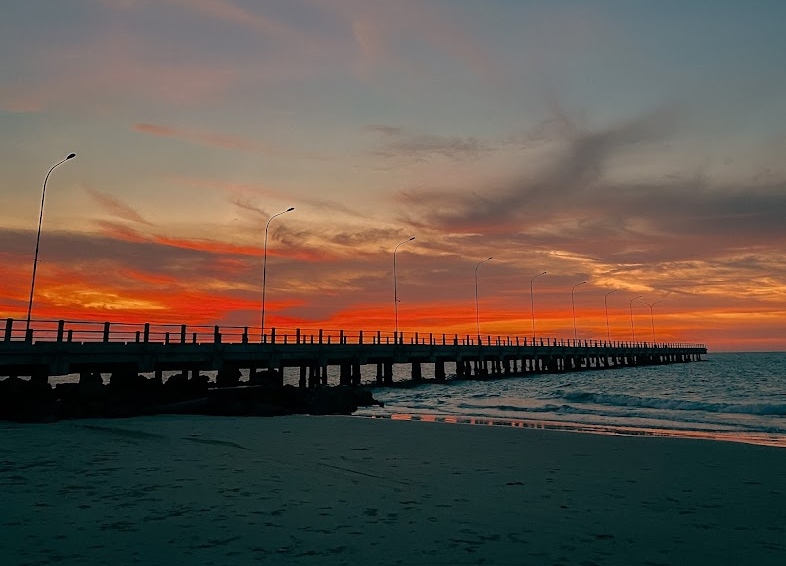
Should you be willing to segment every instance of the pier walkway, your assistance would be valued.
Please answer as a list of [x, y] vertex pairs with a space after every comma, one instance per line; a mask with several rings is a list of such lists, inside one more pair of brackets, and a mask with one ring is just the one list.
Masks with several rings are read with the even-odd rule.
[[380, 386], [393, 384], [393, 364], [410, 364], [413, 381], [423, 380], [422, 364], [433, 364], [436, 381], [444, 380], [452, 368], [458, 378], [549, 373], [700, 361], [707, 350], [703, 344], [662, 343], [536, 338], [520, 336], [473, 336], [467, 335], [318, 330], [306, 331], [299, 329], [283, 332], [272, 328], [262, 334], [259, 329], [236, 327], [136, 324], [75, 321], [33, 321], [29, 331], [25, 332], [25, 321], [7, 319], [0, 344], [0, 376], [28, 376], [35, 381], [48, 382], [49, 377], [72, 374], [80, 375], [150, 373], [160, 380], [166, 371], [198, 376], [199, 372], [216, 371], [218, 383], [236, 384], [242, 370], [247, 369], [252, 376], [261, 371], [272, 376], [281, 375], [284, 368], [299, 368], [301, 388], [327, 384], [328, 366], [340, 367], [339, 384], [360, 384], [361, 366], [376, 365], [376, 381]]

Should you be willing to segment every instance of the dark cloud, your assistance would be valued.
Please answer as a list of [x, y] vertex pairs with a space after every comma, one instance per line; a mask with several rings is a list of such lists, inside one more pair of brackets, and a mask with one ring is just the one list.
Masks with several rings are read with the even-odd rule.
[[637, 163], [646, 150], [668, 141], [680, 117], [678, 112], [665, 110], [646, 115], [601, 131], [583, 131], [568, 124], [559, 127], [559, 131], [572, 133], [554, 159], [535, 173], [489, 189], [459, 190], [442, 189], [402, 191], [397, 197], [404, 209], [403, 220], [418, 230], [432, 229], [444, 234], [477, 234], [492, 238], [495, 246], [510, 244], [571, 252], [608, 261], [662, 261], [702, 257], [752, 246], [784, 246], [786, 238], [786, 179], [774, 180], [769, 172], [766, 185], [752, 178], [749, 184], [730, 185], [701, 175], [692, 177], [662, 175], [661, 182], [620, 183], [610, 174], [618, 164]]
[[[74, 270], [93, 271], [95, 280], [115, 279], [119, 269], [159, 276], [177, 276], [186, 284], [211, 278], [235, 279], [242, 282], [246, 276], [246, 272], [255, 268], [261, 269], [261, 258], [239, 255], [217, 254], [208, 250], [189, 249], [148, 241], [118, 238], [114, 234], [110, 236], [58, 231], [42, 234], [40, 259], [43, 264], [60, 264]], [[0, 248], [12, 256], [22, 257], [32, 254], [32, 245], [36, 239], [33, 232], [0, 228]], [[239, 260], [231, 274], [227, 270], [227, 262], [233, 258]]]

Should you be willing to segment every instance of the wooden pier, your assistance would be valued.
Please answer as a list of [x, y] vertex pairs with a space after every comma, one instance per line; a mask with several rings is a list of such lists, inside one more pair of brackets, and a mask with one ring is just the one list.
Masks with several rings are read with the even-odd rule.
[[434, 379], [441, 382], [448, 377], [447, 369], [455, 369], [455, 378], [503, 377], [698, 361], [708, 350], [701, 344], [661, 343], [541, 338], [518, 336], [460, 336], [456, 334], [433, 334], [321, 330], [305, 331], [299, 329], [283, 332], [271, 329], [264, 333], [247, 327], [216, 327], [73, 321], [34, 321], [29, 331], [25, 331], [25, 321], [7, 319], [0, 347], [0, 376], [23, 376], [46, 384], [51, 376], [109, 374], [113, 376], [148, 373], [161, 380], [165, 371], [199, 376], [199, 372], [216, 371], [218, 385], [236, 385], [242, 369], [254, 376], [260, 372], [281, 378], [284, 368], [298, 368], [300, 387], [315, 387], [328, 384], [328, 366], [339, 367], [339, 384], [360, 385], [362, 366], [375, 365], [377, 385], [393, 385], [393, 364], [410, 364], [412, 381], [423, 381], [423, 364], [433, 364]]

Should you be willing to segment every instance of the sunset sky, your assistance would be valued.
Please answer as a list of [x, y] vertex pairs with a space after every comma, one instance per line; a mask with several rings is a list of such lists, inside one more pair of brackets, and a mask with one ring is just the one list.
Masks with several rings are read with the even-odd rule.
[[401, 331], [475, 333], [475, 266], [492, 255], [477, 271], [481, 333], [531, 335], [533, 301], [538, 336], [574, 337], [571, 290], [575, 287], [576, 334], [582, 339], [606, 339], [605, 294], [612, 339], [630, 340], [632, 308], [636, 338], [656, 341], [705, 342], [710, 350], [786, 350], [786, 3], [779, 0], [590, 0], [3, 0], [0, 42], [0, 316], [26, 318], [43, 180], [49, 168], [73, 151], [78, 156], [55, 169], [47, 185], [33, 318], [259, 325], [265, 224], [273, 213], [296, 209], [271, 221], [267, 251], [266, 327], [394, 330], [393, 249], [402, 240], [396, 256]]

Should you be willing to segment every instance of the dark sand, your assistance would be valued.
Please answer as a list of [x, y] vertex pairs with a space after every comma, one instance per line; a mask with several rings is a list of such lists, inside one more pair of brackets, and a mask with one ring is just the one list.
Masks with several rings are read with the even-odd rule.
[[593, 565], [680, 564], [786, 565], [786, 449], [714, 441], [667, 438], [606, 436], [555, 431], [340, 417], [230, 418], [163, 416], [116, 420], [72, 421], [41, 425], [0, 424], [0, 556], [4, 565], [39, 564], [210, 564], [221, 565], [268, 564], [351, 565], [476, 564], [513, 565], [540, 564]]

